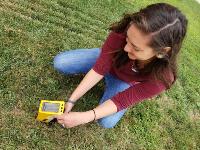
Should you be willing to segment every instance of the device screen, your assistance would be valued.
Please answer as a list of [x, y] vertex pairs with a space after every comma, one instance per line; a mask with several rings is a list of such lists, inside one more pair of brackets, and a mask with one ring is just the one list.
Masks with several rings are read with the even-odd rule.
[[60, 104], [58, 103], [52, 103], [44, 102], [42, 107], [42, 111], [49, 112], [59, 112], [59, 110]]

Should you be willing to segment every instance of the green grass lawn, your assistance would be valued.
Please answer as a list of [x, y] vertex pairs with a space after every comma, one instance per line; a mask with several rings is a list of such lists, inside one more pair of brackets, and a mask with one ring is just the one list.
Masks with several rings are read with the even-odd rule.
[[[35, 116], [41, 99], [56, 99], [54, 100], [66, 99], [76, 87], [83, 77], [82, 75], [72, 76], [64, 76], [58, 73], [53, 69], [52, 62], [55, 55], [61, 51], [79, 48], [86, 48], [101, 47], [109, 31], [107, 29], [111, 23], [120, 19], [125, 12], [130, 12], [137, 11], [141, 8], [149, 4], [162, 1], [134, 0], [0, 0], [0, 7], [0, 79], [1, 83], [0, 94], [0, 149], [81, 149], [98, 149], [102, 150], [127, 149], [131, 150], [144, 149], [171, 149], [185, 150], [192, 149], [200, 149], [200, 4], [191, 0], [166, 0], [161, 2], [167, 2], [176, 6], [183, 11], [186, 15], [189, 21], [188, 33], [183, 45], [179, 59], [179, 76], [175, 85], [168, 91], [158, 96], [150, 101], [146, 101], [135, 106], [130, 109], [114, 129], [104, 129], [94, 122], [73, 128], [67, 129], [63, 129], [60, 125], [56, 124], [47, 125], [35, 120]], [[103, 92], [104, 83], [102, 81], [78, 101], [72, 111], [86, 111], [96, 107]]]

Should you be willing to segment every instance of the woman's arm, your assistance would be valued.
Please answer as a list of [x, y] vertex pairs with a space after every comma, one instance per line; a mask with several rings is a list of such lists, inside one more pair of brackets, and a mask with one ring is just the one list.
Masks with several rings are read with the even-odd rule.
[[[94, 120], [94, 114], [93, 110], [88, 110], [90, 111], [82, 112], [71, 112], [64, 114], [56, 116], [55, 118], [57, 118], [58, 122], [58, 123], [67, 128], [75, 127], [75, 126], [83, 124], [90, 122]], [[117, 109], [114, 103], [109, 99], [97, 107], [95, 109], [96, 116], [96, 120], [109, 115], [114, 113], [118, 110]]]
[[101, 80], [104, 76], [97, 73], [92, 69], [85, 75], [85, 77], [83, 79], [77, 87], [73, 92], [69, 99], [75, 102], [76, 101], [81, 97], [89, 90]]
[[[107, 100], [101, 104], [99, 105], [95, 108], [94, 108], [96, 116], [95, 120], [97, 120], [104, 117], [108, 116], [117, 112], [117, 107], [113, 102], [111, 99], [109, 99]], [[83, 112], [85, 113], [84, 116], [87, 117], [88, 117], [88, 121], [91, 122], [89, 121], [93, 121], [94, 117], [94, 113], [93, 110], [88, 110], [90, 111]]]

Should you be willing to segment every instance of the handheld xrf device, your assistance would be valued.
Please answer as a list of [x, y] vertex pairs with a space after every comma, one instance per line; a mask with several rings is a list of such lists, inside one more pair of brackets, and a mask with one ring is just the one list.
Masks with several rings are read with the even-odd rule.
[[38, 112], [36, 119], [36, 120], [48, 123], [49, 122], [53, 120], [55, 115], [60, 115], [64, 113], [64, 108], [65, 102], [63, 101], [59, 101], [45, 100], [41, 100]]

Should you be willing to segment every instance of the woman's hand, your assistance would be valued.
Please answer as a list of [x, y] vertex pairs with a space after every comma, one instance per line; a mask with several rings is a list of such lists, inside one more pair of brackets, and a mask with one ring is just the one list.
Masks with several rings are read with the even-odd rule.
[[73, 112], [65, 113], [61, 115], [55, 116], [55, 118], [57, 118], [58, 123], [67, 128], [71, 128], [79, 125], [87, 123], [93, 120], [94, 118], [94, 114], [92, 110], [84, 112]]
[[67, 113], [70, 112], [74, 105], [75, 104], [69, 103], [71, 102], [66, 102], [65, 105], [65, 112], [63, 113]]

